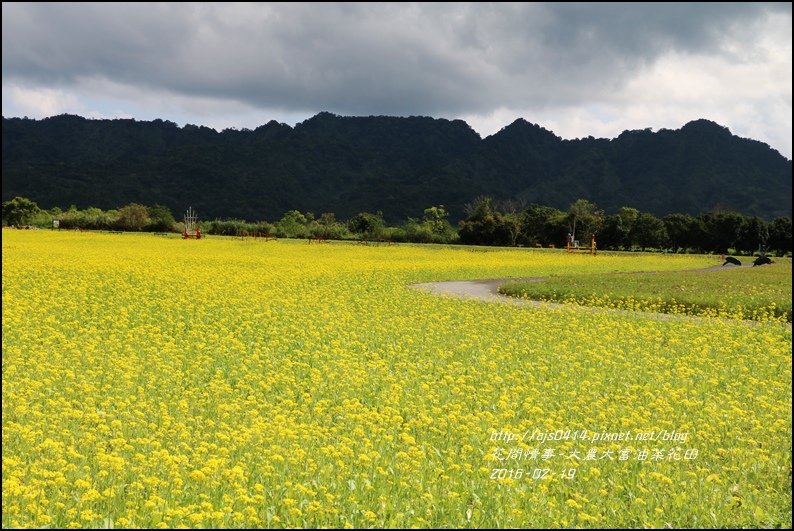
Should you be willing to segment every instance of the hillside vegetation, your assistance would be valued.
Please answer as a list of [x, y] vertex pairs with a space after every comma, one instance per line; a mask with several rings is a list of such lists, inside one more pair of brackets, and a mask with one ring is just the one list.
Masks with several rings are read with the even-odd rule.
[[580, 197], [596, 203], [609, 215], [626, 206], [661, 217], [673, 213], [696, 215], [719, 208], [769, 220], [791, 214], [792, 162], [764, 143], [735, 136], [728, 129], [707, 120], [695, 120], [676, 130], [627, 130], [614, 139], [592, 138], [566, 140], [521, 118], [484, 140], [466, 122], [425, 117], [343, 117], [324, 112], [292, 127], [272, 121], [253, 130], [215, 130], [194, 125], [179, 126], [169, 121], [93, 120], [67, 114], [41, 120], [2, 118], [2, 199], [25, 197], [45, 206], [114, 209], [132, 203], [161, 204], [178, 213], [191, 204], [207, 219], [226, 218], [275, 221], [288, 211], [335, 213], [338, 219], [348, 219], [360, 212], [382, 212], [389, 223], [415, 216], [429, 205], [445, 204], [453, 225], [465, 217], [465, 205], [480, 195], [565, 209]]

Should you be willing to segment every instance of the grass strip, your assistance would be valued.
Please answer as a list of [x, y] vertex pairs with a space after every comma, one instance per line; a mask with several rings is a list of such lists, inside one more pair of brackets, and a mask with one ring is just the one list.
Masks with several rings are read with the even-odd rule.
[[540, 282], [510, 282], [499, 286], [499, 292], [514, 297], [560, 303], [566, 303], [633, 311], [722, 317], [760, 321], [792, 322], [792, 275], [791, 260], [779, 259], [775, 264], [753, 268], [735, 268], [713, 271], [664, 272], [640, 273], [609, 273], [586, 275], [567, 275], [551, 276]]

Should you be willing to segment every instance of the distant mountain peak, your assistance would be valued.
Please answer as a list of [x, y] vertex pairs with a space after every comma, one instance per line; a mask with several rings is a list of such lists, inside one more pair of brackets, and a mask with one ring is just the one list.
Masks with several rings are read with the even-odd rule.
[[732, 134], [728, 128], [710, 120], [701, 118], [699, 119], [693, 120], [685, 124], [681, 129], [681, 131], [691, 131], [695, 130], [700, 131], [708, 131], [714, 133], [718, 133], [730, 135]]
[[485, 139], [504, 141], [508, 139], [516, 139], [521, 138], [528, 140], [536, 141], [541, 140], [545, 142], [562, 140], [559, 136], [539, 125], [528, 121], [523, 118], [518, 118], [508, 125], [504, 127], [496, 133]]

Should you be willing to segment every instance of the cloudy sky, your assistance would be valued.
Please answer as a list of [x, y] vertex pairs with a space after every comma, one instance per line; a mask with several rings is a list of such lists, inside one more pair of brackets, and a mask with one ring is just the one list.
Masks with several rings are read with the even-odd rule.
[[323, 110], [346, 116], [426, 116], [465, 120], [484, 138], [521, 117], [567, 139], [589, 136], [612, 138], [627, 129], [677, 129], [693, 119], [706, 118], [727, 127], [736, 135], [763, 141], [790, 159], [792, 155], [792, 3], [360, 3], [156, 3], [2, 3], [2, 116], [40, 118], [65, 113], [97, 118], [166, 119], [177, 123], [253, 129], [273, 119], [293, 126]]

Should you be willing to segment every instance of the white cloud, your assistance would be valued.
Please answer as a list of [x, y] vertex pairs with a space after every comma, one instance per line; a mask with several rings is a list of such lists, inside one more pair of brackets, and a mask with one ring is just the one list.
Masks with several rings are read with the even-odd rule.
[[26, 116], [37, 119], [65, 113], [78, 114], [85, 111], [85, 107], [81, 103], [78, 97], [70, 91], [60, 89], [42, 88], [26, 88], [12, 85], [3, 87], [3, 115], [6, 116], [6, 98], [8, 98], [9, 108], [12, 116]]

